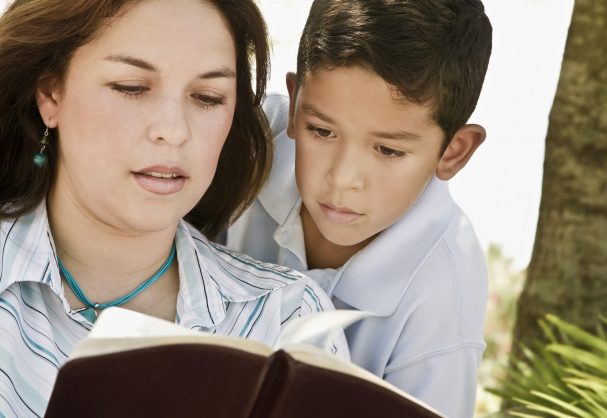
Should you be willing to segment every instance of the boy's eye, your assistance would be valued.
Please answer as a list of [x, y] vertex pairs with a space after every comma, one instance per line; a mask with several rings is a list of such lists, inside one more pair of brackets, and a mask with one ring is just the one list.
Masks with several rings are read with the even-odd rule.
[[315, 135], [322, 138], [331, 138], [335, 137], [335, 135], [331, 130], [323, 128], [320, 128], [311, 125], [306, 128], [310, 131]]
[[376, 148], [379, 153], [383, 156], [390, 158], [399, 158], [404, 156], [405, 152], [392, 149], [383, 145], [378, 145]]
[[136, 97], [141, 95], [150, 89], [144, 86], [138, 85], [125, 85], [117, 83], [110, 83], [110, 87], [114, 90], [119, 92], [129, 97]]

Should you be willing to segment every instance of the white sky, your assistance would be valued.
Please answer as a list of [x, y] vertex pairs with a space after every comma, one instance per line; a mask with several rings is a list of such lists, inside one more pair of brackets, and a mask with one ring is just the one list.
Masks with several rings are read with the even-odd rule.
[[[471, 219], [484, 246], [491, 242], [502, 245], [505, 253], [513, 258], [516, 267], [524, 268], [530, 259], [535, 233], [541, 190], [544, 144], [550, 110], [559, 75], [563, 49], [574, 0], [483, 0], [494, 30], [493, 52], [483, 91], [476, 111], [469, 122], [484, 125], [488, 133], [487, 139], [464, 170], [451, 182], [452, 194]], [[268, 91], [286, 93], [284, 86], [284, 73], [295, 70], [297, 44], [312, 0], [257, 0], [267, 20], [273, 43], [272, 79]], [[7, 0], [0, 0], [0, 10], [4, 9]]]

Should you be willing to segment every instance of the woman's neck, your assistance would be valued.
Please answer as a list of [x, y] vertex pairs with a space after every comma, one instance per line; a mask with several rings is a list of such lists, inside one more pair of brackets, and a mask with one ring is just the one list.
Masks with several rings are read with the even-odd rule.
[[[110, 301], [130, 292], [157, 272], [170, 254], [175, 236], [177, 226], [160, 231], [142, 232], [123, 231], [109, 225], [71, 204], [49, 198], [47, 205], [49, 223], [58, 256], [65, 267], [73, 277], [89, 300], [99, 303]], [[178, 266], [176, 257], [165, 274], [159, 280], [128, 303], [121, 306], [145, 313], [174, 320], [177, 294], [179, 287]], [[65, 283], [66, 295], [71, 307], [75, 309], [84, 306]]]

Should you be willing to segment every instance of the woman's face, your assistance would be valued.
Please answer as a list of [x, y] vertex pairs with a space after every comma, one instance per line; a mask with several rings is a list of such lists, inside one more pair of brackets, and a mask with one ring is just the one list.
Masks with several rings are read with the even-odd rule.
[[129, 233], [157, 231], [172, 227], [193, 208], [206, 191], [214, 176], [220, 152], [231, 127], [236, 99], [236, 54], [233, 39], [219, 11], [202, 0], [148, 0], [134, 5], [90, 42], [75, 51], [61, 86], [38, 94], [38, 101], [42, 117], [59, 132], [59, 154], [57, 175], [49, 197], [49, 206], [59, 210], [71, 205], [102, 224]]

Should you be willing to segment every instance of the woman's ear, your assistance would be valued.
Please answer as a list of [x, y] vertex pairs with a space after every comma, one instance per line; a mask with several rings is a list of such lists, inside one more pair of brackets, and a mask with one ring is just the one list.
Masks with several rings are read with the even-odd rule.
[[297, 91], [296, 78], [296, 74], [292, 72], [288, 72], [286, 75], [286, 84], [289, 95], [290, 100], [289, 107], [289, 114], [287, 128], [287, 134], [290, 138], [295, 139], [294, 128], [294, 111], [296, 99]]
[[455, 134], [441, 157], [436, 170], [436, 176], [442, 180], [448, 180], [455, 176], [467, 163], [477, 149], [483, 142], [486, 136], [486, 130], [480, 125], [469, 124], [459, 129]]
[[59, 83], [49, 77], [43, 77], [39, 80], [36, 92], [36, 100], [40, 115], [41, 115], [42, 119], [48, 128], [56, 128], [58, 123], [57, 115], [59, 111], [59, 106], [60, 92]]

